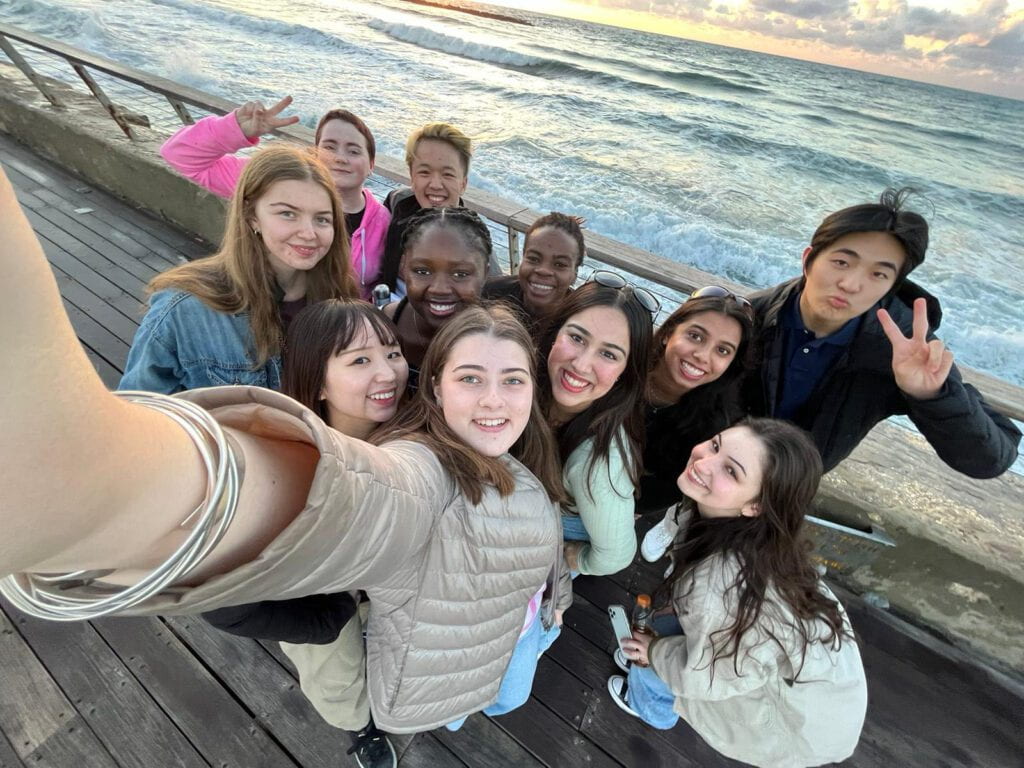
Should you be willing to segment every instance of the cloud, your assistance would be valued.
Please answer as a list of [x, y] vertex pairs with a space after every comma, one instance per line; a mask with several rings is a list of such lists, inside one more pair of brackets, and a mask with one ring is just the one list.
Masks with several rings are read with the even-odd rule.
[[781, 13], [803, 19], [829, 19], [849, 16], [851, 0], [751, 0], [748, 5], [751, 10], [756, 12]]

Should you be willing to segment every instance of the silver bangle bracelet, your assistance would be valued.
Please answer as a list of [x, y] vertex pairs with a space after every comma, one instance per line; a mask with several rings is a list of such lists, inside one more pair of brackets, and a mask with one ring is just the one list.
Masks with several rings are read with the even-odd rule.
[[38, 618], [57, 621], [89, 620], [126, 610], [145, 601], [181, 579], [204, 559], [222, 539], [233, 519], [237, 508], [240, 488], [240, 474], [232, 447], [217, 421], [204, 409], [188, 401], [155, 393], [122, 391], [113, 394], [164, 414], [182, 427], [195, 444], [207, 474], [207, 487], [204, 501], [181, 523], [180, 528], [189, 530], [187, 537], [167, 559], [132, 586], [105, 584], [100, 579], [112, 571], [80, 571], [57, 574], [15, 574], [0, 580], [0, 593], [21, 611]]

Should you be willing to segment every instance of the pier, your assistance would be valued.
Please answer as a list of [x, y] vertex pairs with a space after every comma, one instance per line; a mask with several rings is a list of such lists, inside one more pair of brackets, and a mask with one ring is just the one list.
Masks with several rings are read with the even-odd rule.
[[[198, 618], [113, 618], [84, 623], [51, 623], [27, 617], [0, 602], [0, 768], [149, 768], [169, 766], [230, 768], [330, 768], [356, 764], [346, 754], [348, 737], [322, 721], [301, 694], [293, 669], [274, 643], [237, 638], [213, 629]], [[393, 739], [403, 768], [506, 768], [512, 766], [562, 768], [697, 766], [708, 768], [742, 765], [718, 756], [684, 723], [669, 731], [656, 731], [617, 709], [605, 690], [605, 680], [617, 672], [610, 655], [615, 645], [605, 611], [610, 603], [631, 604], [636, 593], [653, 589], [664, 567], [641, 562], [613, 577], [580, 577], [574, 582], [575, 600], [560, 638], [540, 661], [531, 700], [519, 710], [497, 718], [474, 714], [458, 734], [443, 729]], [[1024, 748], [1019, 716], [1024, 709], [1024, 685], [979, 663], [976, 658], [840, 590], [859, 638], [869, 683], [868, 719], [858, 751], [845, 765], [869, 768], [964, 766], [987, 768], [1020, 766]], [[211, 246], [129, 206], [0, 134], [0, 159], [53, 268], [67, 310], [84, 349], [109, 387], [116, 385], [142, 310], [145, 281], [169, 265], [209, 253]]]

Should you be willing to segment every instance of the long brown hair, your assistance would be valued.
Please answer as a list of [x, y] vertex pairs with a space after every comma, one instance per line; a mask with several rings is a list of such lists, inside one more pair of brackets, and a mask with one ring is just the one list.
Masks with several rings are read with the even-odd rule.
[[634, 488], [638, 487], [641, 478], [644, 431], [643, 413], [646, 378], [653, 330], [651, 315], [634, 296], [632, 287], [614, 288], [589, 281], [565, 296], [553, 310], [547, 321], [539, 341], [541, 391], [539, 396], [543, 409], [547, 412], [553, 400], [551, 383], [547, 365], [547, 358], [563, 325], [574, 315], [594, 307], [612, 307], [621, 311], [627, 323], [630, 347], [625, 369], [610, 391], [558, 429], [558, 441], [561, 460], [565, 462], [574, 450], [589, 438], [593, 438], [593, 450], [587, 465], [588, 482], [598, 461], [607, 460], [613, 441], [622, 456]]
[[255, 154], [243, 171], [229, 205], [222, 245], [216, 254], [171, 269], [154, 277], [147, 287], [149, 292], [171, 289], [191, 293], [215, 311], [232, 314], [248, 312], [255, 367], [260, 367], [281, 350], [283, 335], [277, 297], [280, 293], [261, 237], [253, 232], [251, 223], [257, 201], [279, 180], [313, 181], [328, 193], [333, 216], [334, 238], [327, 252], [317, 265], [306, 273], [306, 297], [309, 304], [330, 298], [353, 298], [359, 295], [350, 264], [348, 238], [344, 226], [344, 214], [330, 174], [311, 149], [299, 149], [281, 144], [266, 148]]
[[[734, 555], [740, 570], [729, 591], [735, 591], [736, 616], [733, 623], [712, 634], [713, 654], [710, 665], [731, 657], [738, 675], [740, 647], [745, 634], [754, 629], [768, 602], [769, 588], [793, 614], [790, 627], [800, 639], [800, 664], [795, 667], [794, 678], [798, 676], [809, 644], [817, 640], [839, 647], [846, 634], [839, 605], [819, 591], [819, 576], [809, 557], [810, 546], [804, 536], [804, 520], [808, 514], [823, 471], [821, 457], [808, 434], [791, 423], [775, 419], [751, 418], [737, 424], [750, 430], [761, 441], [764, 451], [761, 489], [755, 501], [760, 511], [755, 517], [702, 518], [695, 508], [674, 557], [676, 565], [673, 577], [659, 588], [659, 596], [670, 595], [677, 580], [686, 579], [701, 562], [714, 555]], [[762, 628], [768, 639], [785, 648], [766, 621]], [[822, 638], [816, 630], [819, 621], [829, 630]], [[779, 611], [772, 611], [772, 619], [780, 619]]]
[[560, 465], [554, 438], [538, 406], [535, 352], [529, 334], [513, 312], [500, 305], [467, 307], [445, 324], [431, 341], [420, 371], [420, 387], [411, 404], [370, 438], [376, 444], [398, 439], [416, 440], [429, 446], [466, 496], [476, 505], [481, 501], [485, 485], [494, 486], [502, 497], [511, 494], [515, 488], [514, 477], [499, 459], [484, 456], [464, 443], [447, 424], [434, 392], [434, 384], [441, 374], [456, 343], [469, 336], [484, 335], [496, 340], [509, 340], [519, 345], [528, 357], [534, 393], [530, 417], [522, 434], [508, 452], [525, 465], [542, 483], [553, 502], [560, 503], [564, 500]]
[[282, 376], [281, 391], [312, 410], [326, 422], [329, 418], [326, 400], [321, 399], [329, 360], [349, 347], [366, 322], [383, 345], [398, 345], [398, 335], [393, 321], [372, 305], [361, 300], [341, 299], [330, 299], [307, 307], [296, 315], [289, 327], [282, 357]]

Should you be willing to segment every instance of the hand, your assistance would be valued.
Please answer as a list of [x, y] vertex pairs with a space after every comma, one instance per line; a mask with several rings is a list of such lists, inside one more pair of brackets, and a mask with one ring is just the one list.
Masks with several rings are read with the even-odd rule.
[[877, 310], [877, 316], [885, 333], [892, 345], [893, 350], [892, 367], [897, 386], [906, 394], [914, 398], [924, 400], [936, 397], [941, 390], [950, 372], [953, 362], [953, 355], [939, 339], [927, 340], [928, 325], [925, 299], [919, 298], [914, 301], [913, 312], [913, 329], [911, 338], [906, 338], [885, 309]]
[[255, 138], [279, 128], [299, 122], [299, 116], [279, 117], [277, 116], [292, 103], [292, 96], [286, 96], [268, 110], [261, 101], [250, 101], [233, 111], [237, 122], [244, 135], [249, 138]]
[[579, 571], [578, 556], [583, 547], [584, 543], [577, 541], [573, 541], [564, 543], [564, 556], [567, 564], [572, 571]]
[[648, 650], [651, 643], [654, 638], [650, 635], [634, 632], [631, 638], [622, 640], [621, 645], [623, 651], [627, 658], [638, 663], [642, 666], [647, 666], [650, 662], [648, 655]]
[[555, 626], [562, 627], [563, 623], [564, 610], [556, 609], [554, 612], [554, 620]]

